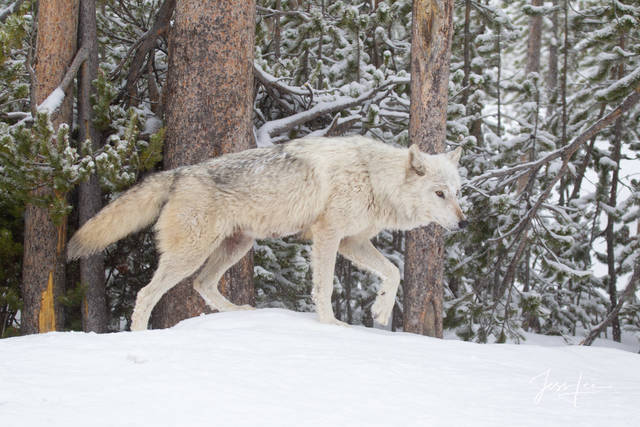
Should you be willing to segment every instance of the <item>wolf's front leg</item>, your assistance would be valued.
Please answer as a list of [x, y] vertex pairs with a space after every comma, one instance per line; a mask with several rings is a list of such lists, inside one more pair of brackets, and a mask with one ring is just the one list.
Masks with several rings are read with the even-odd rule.
[[345, 323], [337, 320], [334, 315], [331, 300], [333, 289], [333, 282], [335, 262], [338, 247], [340, 239], [321, 230], [313, 232], [314, 240], [311, 257], [313, 273], [313, 287], [312, 294], [315, 305], [318, 318], [322, 323], [345, 325]]
[[374, 318], [380, 324], [387, 325], [391, 317], [400, 280], [400, 275], [397, 267], [390, 262], [383, 254], [378, 251], [366, 236], [351, 236], [343, 240], [340, 244], [339, 250], [341, 254], [352, 262], [358, 267], [370, 271], [382, 278], [382, 284], [371, 310]]

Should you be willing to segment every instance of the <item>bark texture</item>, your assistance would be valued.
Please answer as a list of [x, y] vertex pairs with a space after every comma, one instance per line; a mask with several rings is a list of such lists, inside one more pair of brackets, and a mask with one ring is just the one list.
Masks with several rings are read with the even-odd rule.
[[[411, 59], [411, 100], [409, 133], [411, 143], [418, 144], [423, 151], [434, 153], [443, 152], [446, 130], [446, 115], [448, 98], [449, 66], [451, 51], [453, 0], [413, 0], [413, 11]], [[443, 262], [444, 248], [443, 229], [435, 224], [430, 226], [407, 232], [406, 241], [404, 289], [404, 331], [442, 338]]]
[[[21, 321], [22, 333], [27, 334], [51, 331], [62, 329], [64, 323], [63, 308], [58, 302], [58, 298], [64, 291], [64, 271], [65, 267], [64, 252], [66, 237], [66, 219], [57, 225], [52, 222], [46, 209], [27, 205], [25, 212], [24, 252], [22, 281], [23, 309], [21, 313]], [[41, 0], [38, 6], [36, 50], [34, 68], [35, 78], [32, 87], [34, 101], [39, 105], [60, 84], [68, 67], [73, 60], [76, 49], [78, 0]], [[63, 122], [70, 123], [72, 118], [72, 97], [67, 95], [53, 123], [55, 129]], [[52, 188], [44, 188], [40, 191], [51, 192]]]
[[[181, 0], [176, 3], [173, 27], [169, 36], [169, 65], [167, 85], [165, 168], [169, 169], [198, 162], [227, 153], [254, 147], [252, 132], [253, 80], [252, 68], [254, 37], [255, 2], [238, 0], [219, 2], [203, 2], [199, 0]], [[181, 320], [207, 311], [205, 303], [187, 280], [178, 285], [164, 296], [154, 311], [153, 327], [170, 327]], [[254, 304], [252, 251], [224, 275], [219, 285], [221, 292], [233, 302], [239, 304]]]
[[[542, 16], [538, 15], [534, 15], [529, 18], [529, 23], [528, 44], [526, 61], [525, 76], [527, 76], [531, 73], [539, 73], [540, 69], [541, 40], [542, 28]], [[534, 129], [531, 142], [532, 146], [528, 148], [526, 152], [522, 152], [520, 159], [523, 163], [534, 160], [533, 155], [536, 134], [535, 136], [536, 129]], [[517, 193], [520, 194], [525, 190], [531, 174], [525, 174], [517, 180]], [[532, 6], [539, 7], [543, 5], [543, 0], [532, 0]], [[537, 122], [537, 118], [531, 117], [528, 119], [532, 122]], [[539, 113], [536, 111], [536, 115]]]
[[[558, 12], [557, 9], [552, 12], [551, 19], [551, 35], [552, 33], [551, 41], [549, 45], [549, 60], [547, 80], [547, 87], [550, 93], [549, 97], [552, 102], [555, 103], [557, 97], [556, 90], [557, 92], [558, 70]], [[558, 0], [553, 0], [553, 6], [557, 8], [558, 4]]]
[[[78, 44], [88, 49], [88, 56], [81, 68], [78, 77], [78, 136], [81, 141], [88, 139], [92, 141], [93, 149], [97, 150], [101, 146], [100, 136], [92, 124], [92, 107], [90, 101], [91, 95], [95, 92], [91, 82], [97, 78], [98, 66], [97, 33], [96, 24], [96, 7], [95, 0], [84, 0], [80, 2], [79, 19]], [[80, 260], [80, 281], [86, 288], [82, 308], [82, 324], [84, 332], [106, 332], [108, 319], [105, 289], [104, 264], [104, 256], [101, 252], [97, 254]], [[97, 178], [94, 174], [88, 182], [81, 183], [79, 187], [79, 226], [81, 226], [98, 212], [102, 206], [101, 189]]]
[[[525, 70], [525, 74], [527, 75], [532, 72], [539, 72], [540, 66], [541, 39], [542, 27], [542, 15], [534, 15], [529, 18], [529, 29], [527, 55], [527, 62]], [[532, 0], [532, 6], [539, 7], [543, 5], [543, 0]]]

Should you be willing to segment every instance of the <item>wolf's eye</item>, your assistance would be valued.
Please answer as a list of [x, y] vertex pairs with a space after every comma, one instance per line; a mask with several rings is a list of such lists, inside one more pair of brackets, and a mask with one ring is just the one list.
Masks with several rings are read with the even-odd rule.
[[443, 192], [443, 191], [438, 190], [437, 192], [436, 190], [436, 195], [441, 198], [444, 199], [445, 197], [444, 193]]

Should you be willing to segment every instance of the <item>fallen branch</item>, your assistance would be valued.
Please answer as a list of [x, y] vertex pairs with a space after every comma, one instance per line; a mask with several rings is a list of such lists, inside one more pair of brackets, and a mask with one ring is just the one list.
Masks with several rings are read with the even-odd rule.
[[282, 93], [288, 93], [293, 95], [304, 96], [309, 96], [309, 92], [306, 88], [304, 89], [299, 87], [287, 85], [283, 83], [273, 76], [264, 71], [261, 67], [254, 63], [253, 66], [254, 72], [254, 76], [265, 86], [273, 87]]
[[629, 281], [618, 302], [605, 319], [601, 323], [594, 327], [580, 344], [581, 345], [590, 346], [599, 335], [613, 320], [618, 314], [625, 303], [631, 298], [635, 291], [637, 282], [640, 280], [640, 256], [636, 260], [632, 276]]
[[304, 21], [309, 21], [312, 19], [311, 15], [307, 13], [302, 11], [292, 10], [288, 11], [269, 8], [266, 7], [256, 6], [256, 10], [262, 14], [265, 18], [282, 16], [285, 15], [300, 16]]
[[352, 126], [356, 123], [362, 121], [362, 116], [358, 114], [351, 115], [347, 117], [342, 117], [338, 114], [336, 114], [329, 125], [326, 128], [315, 131], [309, 134], [309, 136], [338, 136], [342, 135]]
[[308, 122], [324, 115], [353, 107], [366, 101], [374, 97], [382, 90], [390, 86], [398, 84], [409, 84], [409, 77], [405, 78], [397, 78], [389, 80], [378, 86], [373, 88], [356, 98], [345, 96], [339, 96], [335, 100], [326, 102], [320, 102], [310, 109], [284, 118], [267, 122], [262, 125], [256, 132], [257, 144], [260, 148], [272, 145], [271, 139], [274, 135], [288, 131], [301, 124]]

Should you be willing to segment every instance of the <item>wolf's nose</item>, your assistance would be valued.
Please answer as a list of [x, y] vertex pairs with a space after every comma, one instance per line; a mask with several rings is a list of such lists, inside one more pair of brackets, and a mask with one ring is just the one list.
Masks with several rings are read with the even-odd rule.
[[468, 226], [469, 222], [466, 220], [461, 220], [463, 221], [459, 221], [458, 226], [461, 230], [462, 229]]

